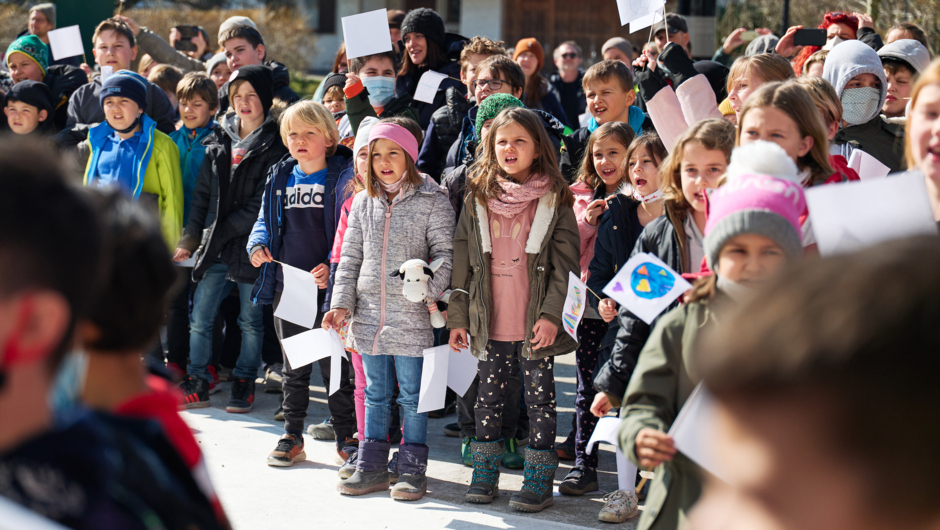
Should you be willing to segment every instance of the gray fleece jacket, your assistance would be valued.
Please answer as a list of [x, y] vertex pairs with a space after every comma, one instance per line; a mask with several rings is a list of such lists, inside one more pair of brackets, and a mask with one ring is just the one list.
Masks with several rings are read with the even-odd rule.
[[390, 205], [386, 197], [372, 198], [362, 191], [355, 196], [350, 210], [339, 263], [335, 277], [331, 303], [331, 309], [344, 308], [352, 313], [351, 329], [357, 351], [362, 354], [421, 357], [424, 349], [433, 346], [433, 330], [427, 305], [411, 302], [402, 295], [403, 283], [397, 273], [401, 264], [410, 259], [420, 259], [429, 263], [441, 257], [445, 260], [429, 282], [429, 292], [439, 296], [450, 285], [453, 257], [454, 213], [445, 190], [424, 174], [424, 182], [416, 188], [407, 189]]

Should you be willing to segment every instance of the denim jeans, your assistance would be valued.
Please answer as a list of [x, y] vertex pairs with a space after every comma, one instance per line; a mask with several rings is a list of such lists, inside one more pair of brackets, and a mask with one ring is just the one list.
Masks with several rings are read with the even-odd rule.
[[209, 380], [208, 367], [212, 354], [212, 339], [215, 320], [222, 301], [234, 287], [239, 290], [240, 306], [238, 325], [242, 333], [240, 353], [233, 373], [235, 377], [255, 379], [261, 362], [261, 348], [263, 337], [262, 307], [251, 302], [250, 296], [253, 284], [237, 283], [226, 280], [227, 266], [220, 262], [216, 262], [207, 270], [203, 279], [197, 283], [194, 298], [190, 329], [190, 362], [187, 373]]
[[390, 418], [390, 406], [396, 383], [399, 389], [398, 403], [403, 415], [403, 443], [414, 444], [425, 444], [427, 439], [427, 427], [428, 417], [427, 413], [418, 414], [417, 410], [423, 366], [423, 357], [415, 357], [363, 354], [362, 359], [366, 378], [365, 399], [365, 439], [374, 440], [387, 440]]

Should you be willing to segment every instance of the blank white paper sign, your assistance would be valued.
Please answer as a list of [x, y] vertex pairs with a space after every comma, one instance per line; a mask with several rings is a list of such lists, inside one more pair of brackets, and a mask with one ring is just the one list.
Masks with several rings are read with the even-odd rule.
[[608, 416], [599, 419], [594, 431], [587, 444], [586, 453], [591, 454], [596, 443], [605, 442], [615, 446], [616, 450], [616, 457], [618, 480], [618, 489], [630, 492], [635, 490], [635, 484], [637, 469], [624, 455], [619, 446], [619, 431], [621, 423], [621, 418]]
[[449, 346], [445, 345], [424, 350], [424, 358], [422, 370], [422, 375], [417, 412], [423, 413], [444, 408], [448, 376], [449, 352]]
[[176, 266], [193, 268], [195, 266], [196, 262], [196, 257], [197, 256], [193, 255], [191, 257], [181, 262], [176, 262], [175, 264]]
[[342, 343], [342, 339], [335, 330], [327, 330], [330, 337], [330, 355], [331, 359], [330, 382], [330, 387], [327, 392], [332, 396], [341, 386], [341, 371], [342, 363], [348, 361], [345, 354], [345, 349]]
[[457, 352], [451, 351], [449, 345], [444, 345], [440, 348], [447, 348], [449, 355], [449, 359], [447, 375], [447, 386], [451, 388], [458, 396], [463, 397], [474, 380], [478, 372], [478, 359], [471, 353], [469, 349], [462, 349]]
[[434, 71], [429, 70], [422, 75], [419, 81], [418, 86], [413, 97], [414, 100], [430, 103], [433, 103], [440, 85], [448, 76]]
[[309, 329], [314, 327], [318, 312], [318, 290], [315, 279], [312, 273], [287, 265], [281, 265], [284, 283], [283, 290], [278, 306], [274, 313], [275, 317]]
[[912, 172], [887, 178], [814, 187], [806, 190], [806, 201], [812, 220], [812, 226], [820, 253], [824, 256], [851, 252], [886, 241], [918, 235], [937, 235], [937, 227], [929, 201], [923, 175], [918, 172]]
[[75, 25], [53, 30], [48, 32], [49, 43], [54, 60], [57, 60], [75, 56], [84, 55], [84, 50], [79, 25]]
[[722, 480], [726, 480], [715, 460], [713, 444], [715, 417], [716, 412], [714, 398], [701, 383], [693, 391], [683, 406], [668, 433], [674, 440], [676, 448], [701, 467]]
[[854, 149], [848, 161], [848, 165], [857, 172], [861, 180], [868, 180], [886, 177], [890, 172], [890, 168], [882, 163], [874, 157], [861, 149]]
[[348, 59], [385, 52], [393, 50], [392, 46], [386, 8], [341, 18]]
[[304, 332], [281, 341], [284, 352], [291, 368], [296, 369], [307, 365], [331, 355], [334, 343], [327, 330], [323, 328]]

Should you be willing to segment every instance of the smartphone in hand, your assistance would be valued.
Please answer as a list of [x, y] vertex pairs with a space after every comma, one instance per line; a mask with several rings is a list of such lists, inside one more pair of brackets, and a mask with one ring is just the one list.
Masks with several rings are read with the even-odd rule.
[[826, 29], [799, 29], [794, 34], [794, 45], [799, 46], [824, 46], [827, 41]]

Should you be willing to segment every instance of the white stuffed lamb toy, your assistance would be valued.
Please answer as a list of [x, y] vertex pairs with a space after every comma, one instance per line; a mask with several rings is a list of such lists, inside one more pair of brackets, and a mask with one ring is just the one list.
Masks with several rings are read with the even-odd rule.
[[403, 263], [398, 272], [391, 274], [400, 276], [404, 282], [403, 289], [403, 295], [409, 301], [417, 303], [424, 302], [427, 306], [430, 313], [431, 323], [434, 328], [442, 328], [446, 325], [446, 321], [442, 313], [438, 310], [437, 303], [438, 298], [429, 294], [428, 281], [434, 278], [434, 272], [444, 263], [443, 259], [434, 260], [430, 265], [419, 259], [412, 259]]

